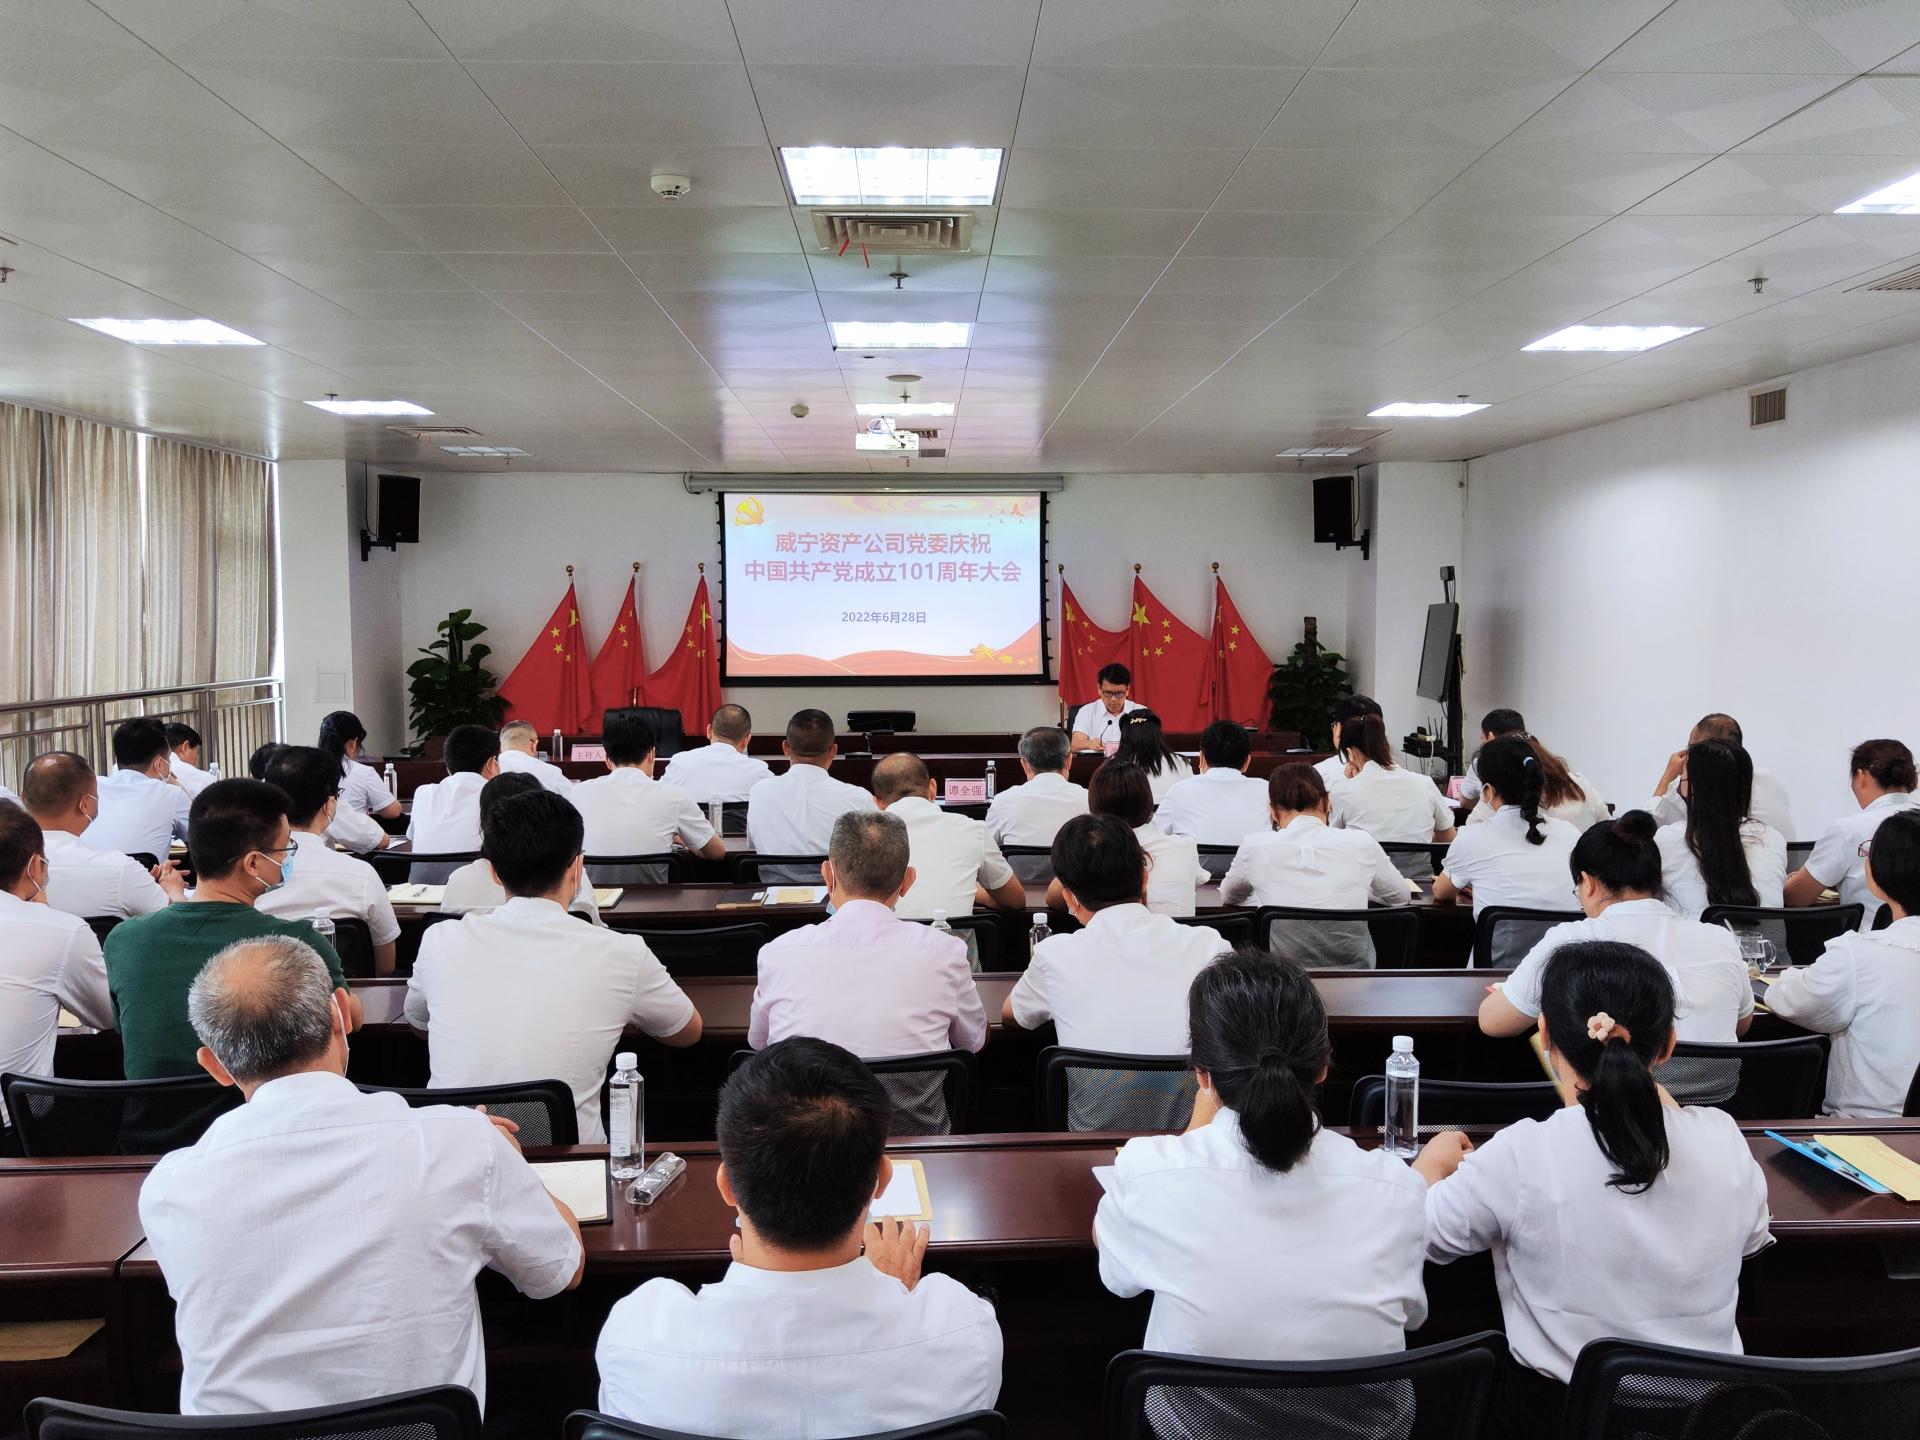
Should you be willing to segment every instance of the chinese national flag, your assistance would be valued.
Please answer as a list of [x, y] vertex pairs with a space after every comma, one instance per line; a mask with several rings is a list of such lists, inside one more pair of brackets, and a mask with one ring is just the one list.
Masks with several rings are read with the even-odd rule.
[[1206, 638], [1171, 615], [1136, 574], [1133, 590], [1132, 633], [1133, 697], [1156, 712], [1167, 731], [1199, 731], [1211, 722], [1212, 694], [1211, 650]]
[[703, 574], [695, 591], [686, 622], [671, 655], [646, 678], [642, 691], [643, 703], [653, 707], [680, 710], [686, 735], [702, 735], [720, 701], [718, 659], [706, 580]]
[[1097, 672], [1109, 663], [1128, 663], [1129, 632], [1107, 630], [1094, 625], [1088, 618], [1068, 585], [1063, 580], [1060, 643], [1059, 695], [1065, 706], [1076, 707], [1092, 701], [1098, 693]]
[[630, 578], [628, 589], [615, 621], [591, 667], [593, 700], [596, 713], [635, 705], [646, 675], [634, 580]]
[[1213, 707], [1215, 717], [1263, 730], [1268, 711], [1267, 694], [1273, 664], [1246, 627], [1224, 584], [1216, 580], [1216, 605], [1212, 631]]
[[556, 728], [571, 736], [597, 728], [589, 669], [584, 652], [584, 635], [580, 625], [575, 587], [570, 581], [564, 597], [524, 657], [500, 687], [497, 694], [508, 703], [504, 718], [530, 721], [542, 735]]

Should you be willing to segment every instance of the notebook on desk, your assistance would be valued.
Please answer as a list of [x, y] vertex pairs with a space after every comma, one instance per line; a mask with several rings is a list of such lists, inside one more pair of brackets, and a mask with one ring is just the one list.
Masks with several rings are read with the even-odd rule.
[[446, 887], [442, 885], [410, 883], [399, 883], [388, 888], [388, 899], [395, 904], [418, 906], [437, 906], [443, 902]]
[[608, 1195], [609, 1175], [607, 1162], [600, 1160], [533, 1162], [532, 1167], [552, 1196], [568, 1206], [581, 1224], [607, 1222], [610, 1218]]

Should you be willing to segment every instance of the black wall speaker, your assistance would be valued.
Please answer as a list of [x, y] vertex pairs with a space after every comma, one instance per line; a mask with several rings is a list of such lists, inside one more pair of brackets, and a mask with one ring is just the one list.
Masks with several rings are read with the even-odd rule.
[[1314, 479], [1313, 539], [1317, 543], [1346, 544], [1354, 539], [1355, 476], [1321, 477]]
[[379, 473], [377, 477], [377, 544], [419, 543], [419, 511], [420, 479], [415, 477]]

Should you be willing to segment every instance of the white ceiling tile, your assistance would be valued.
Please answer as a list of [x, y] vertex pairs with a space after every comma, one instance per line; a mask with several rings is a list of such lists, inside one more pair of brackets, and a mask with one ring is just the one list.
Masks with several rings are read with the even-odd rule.
[[193, 76], [274, 137], [293, 145], [326, 145], [400, 143], [511, 144], [514, 132], [462, 68], [451, 60], [386, 59], [373, 62], [321, 56], [263, 55], [239, 60], [181, 59], [180, 63]]
[[901, 286], [916, 292], [929, 290], [979, 293], [990, 262], [986, 254], [946, 255], [928, 254], [864, 260], [852, 252], [840, 257], [811, 247], [803, 260], [813, 287], [822, 292], [855, 291], [870, 294], [892, 293], [897, 285], [891, 275], [896, 258], [908, 276]]
[[841, 64], [850, 57], [871, 56], [876, 65], [924, 63], [929, 55], [955, 66], [989, 65], [1024, 66], [1031, 55], [1039, 0], [945, 0], [931, 8], [914, 0], [813, 0], [799, 13], [788, 0], [731, 0], [727, 7], [748, 62], [756, 66]]
[[1019, 110], [1018, 144], [1094, 149], [1247, 146], [1258, 138], [1303, 76], [1297, 69], [1210, 66], [1180, 68], [1034, 65]]
[[1041, 11], [1034, 57], [1039, 64], [1129, 65], [1151, 67], [1170, 65], [1203, 66], [1249, 65], [1302, 68], [1311, 65], [1352, 7], [1351, 0], [1294, 0], [1282, 5], [1262, 0], [1048, 0]]
[[1583, 0], [1535, 0], [1503, 4], [1500, 0], [1363, 0], [1344, 21], [1319, 62], [1325, 66], [1424, 69], [1476, 69], [1492, 67], [1571, 75], [1597, 62], [1660, 9], [1665, 0], [1618, 0], [1600, 5]]
[[737, 63], [704, 65], [635, 63], [582, 65], [559, 63], [484, 62], [469, 65], [469, 72], [522, 138], [533, 145], [628, 144], [654, 150], [661, 146], [754, 144], [765, 140], [745, 68]]
[[1638, 210], [1648, 213], [1714, 215], [1810, 215], [1828, 213], [1885, 183], [1886, 161], [1870, 157], [1743, 154], [1716, 157], [1640, 204]]
[[619, 256], [609, 253], [579, 254], [514, 254], [454, 253], [439, 257], [390, 257], [428, 261], [477, 289], [488, 291], [599, 291], [632, 289], [636, 283], [633, 272]]
[[1419, 70], [1312, 70], [1295, 90], [1259, 144], [1306, 148], [1483, 149], [1498, 143], [1565, 89], [1571, 77], [1479, 68]]
[[579, 209], [564, 206], [434, 205], [382, 207], [380, 214], [404, 233], [418, 248], [448, 254], [466, 252], [603, 252], [610, 248]]
[[[763, 142], [747, 145], [712, 145], [653, 140], [640, 144], [539, 144], [535, 151], [576, 203], [586, 207], [629, 207], [666, 203], [682, 209], [750, 205], [786, 205], [788, 197], [769, 148]], [[692, 180], [692, 190], [677, 200], [662, 203], [650, 187], [653, 174], [680, 174]]]
[[1061, 148], [1022, 144], [1010, 151], [1000, 204], [1008, 207], [1190, 209], [1212, 204], [1246, 153], [1242, 147], [1173, 150]]
[[1846, 85], [1739, 147], [1742, 152], [1818, 154], [1883, 155], [1890, 157], [1889, 171], [1897, 171], [1893, 179], [1910, 172], [1920, 153], [1920, 77], [1865, 78]]
[[392, 144], [332, 147], [303, 145], [298, 152], [301, 158], [354, 197], [371, 205], [560, 205], [572, 202], [532, 152], [516, 142], [504, 145], [426, 145]]
[[287, 56], [309, 56], [372, 61], [443, 58], [445, 51], [411, 6], [382, 0], [169, 0], [162, 5], [139, 0], [93, 0], [94, 5], [166, 55], [216, 61]]
[[1877, 65], [1920, 42], [1920, 15], [1909, 0], [1682, 0], [1662, 11], [1603, 62], [1602, 69], [1749, 73], [1850, 75]]
[[1410, 213], [1441, 191], [1482, 154], [1479, 150], [1262, 149], [1251, 152], [1220, 196], [1217, 207], [1221, 210]]
[[1521, 126], [1502, 148], [1576, 152], [1669, 154], [1715, 154], [1758, 135], [1833, 90], [1833, 77], [1726, 73], [1677, 73], [1613, 71], [1585, 75]]
[[1481, 215], [1502, 213], [1611, 216], [1626, 211], [1706, 163], [1699, 155], [1604, 154], [1585, 151], [1572, 160], [1555, 152], [1509, 151], [1504, 146], [1476, 162], [1435, 197], [1431, 206], [1441, 211], [1465, 211]]
[[1011, 143], [1028, 71], [1021, 65], [920, 64], [807, 64], [755, 65], [752, 90], [774, 145], [809, 145], [961, 147], [1003, 147]]
[[992, 252], [997, 256], [1173, 256], [1201, 219], [1198, 211], [1162, 210], [1082, 210], [1002, 209], [997, 222]]
[[651, 62], [694, 63], [738, 60], [738, 50], [724, 0], [518, 0], [508, 5], [473, 4], [466, 0], [410, 0], [445, 49], [463, 61], [611, 63]]
[[1215, 211], [1202, 222], [1182, 253], [1197, 256], [1228, 256], [1338, 258], [1358, 254], [1393, 229], [1398, 219], [1392, 215]]
[[592, 208], [587, 213], [611, 246], [623, 253], [658, 252], [680, 255], [703, 254], [801, 254], [801, 242], [790, 211], [783, 207], [740, 206], [707, 208], [680, 208], [673, 202], [658, 200], [653, 204], [627, 208]]

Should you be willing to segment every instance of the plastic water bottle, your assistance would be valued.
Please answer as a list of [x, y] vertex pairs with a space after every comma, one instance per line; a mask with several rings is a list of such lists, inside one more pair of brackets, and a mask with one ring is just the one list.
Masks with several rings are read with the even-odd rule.
[[623, 1181], [638, 1178], [644, 1169], [644, 1082], [637, 1068], [637, 1055], [632, 1052], [621, 1052], [615, 1056], [615, 1071], [608, 1084], [608, 1126], [610, 1170], [614, 1179]]
[[985, 771], [984, 790], [986, 799], [991, 802], [996, 795], [997, 787], [997, 760], [988, 760]]
[[207, 767], [207, 772], [210, 778], [210, 782], [218, 782], [222, 777], [221, 767], [217, 761], [211, 761]]
[[1386, 1097], [1383, 1148], [1387, 1153], [1410, 1160], [1418, 1154], [1418, 1106], [1419, 1064], [1413, 1053], [1413, 1038], [1406, 1035], [1395, 1035], [1392, 1041], [1392, 1051], [1386, 1063]]
[[950, 935], [954, 933], [953, 928], [950, 924], [945, 910], [937, 909], [932, 912], [931, 929]]
[[385, 765], [383, 775], [384, 783], [389, 793], [398, 799], [398, 792], [397, 767], [390, 761]]
[[550, 746], [550, 751], [552, 762], [558, 764], [564, 760], [564, 745], [562, 731], [557, 727], [553, 730]]
[[1030, 933], [1030, 959], [1036, 956], [1041, 943], [1051, 938], [1052, 934], [1047, 913], [1043, 910], [1033, 914]]
[[723, 835], [724, 811], [723, 802], [716, 800], [708, 802], [707, 813], [711, 829], [716, 836]]
[[316, 909], [309, 923], [318, 936], [330, 946], [335, 943], [337, 928], [331, 916], [330, 907], [323, 906]]

